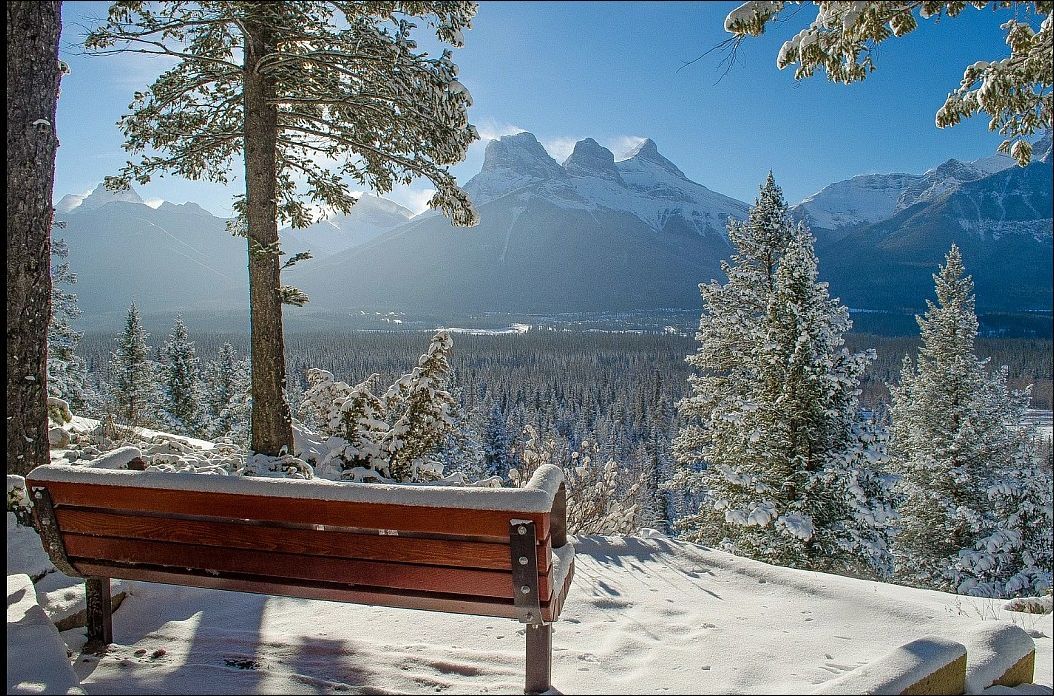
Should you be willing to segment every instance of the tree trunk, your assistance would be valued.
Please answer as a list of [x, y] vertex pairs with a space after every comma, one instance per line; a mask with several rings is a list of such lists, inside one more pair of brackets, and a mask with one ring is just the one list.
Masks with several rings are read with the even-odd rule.
[[250, 449], [258, 453], [277, 456], [284, 447], [291, 454], [293, 443], [291, 415], [284, 396], [285, 378], [285, 360], [281, 302], [279, 292], [280, 278], [276, 195], [277, 137], [277, 107], [267, 101], [274, 97], [274, 87], [266, 77], [256, 72], [256, 63], [273, 48], [269, 30], [248, 18], [245, 22], [244, 95], [244, 147], [246, 182], [245, 212], [247, 220], [251, 348], [251, 385], [252, 403]]
[[60, 30], [60, 2], [6, 2], [7, 28], [7, 421], [7, 472], [22, 475], [49, 461], [46, 370], [47, 358], [47, 332], [51, 311], [50, 246], [53, 213], [52, 198], [57, 142], [55, 123], [59, 80], [58, 45]]

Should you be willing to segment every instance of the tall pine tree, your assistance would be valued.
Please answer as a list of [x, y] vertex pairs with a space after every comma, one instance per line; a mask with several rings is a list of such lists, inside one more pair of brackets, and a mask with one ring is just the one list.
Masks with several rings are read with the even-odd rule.
[[50, 316], [50, 242], [53, 213], [52, 196], [57, 146], [56, 111], [61, 65], [58, 55], [61, 20], [61, 1], [5, 2], [7, 50], [6, 69], [7, 164], [6, 243], [7, 270], [6, 281], [6, 458], [8, 474], [26, 475], [32, 468], [49, 463], [47, 392], [47, 335]]
[[922, 342], [915, 362], [905, 357], [899, 385], [891, 386], [892, 410], [891, 454], [899, 480], [902, 521], [894, 546], [897, 576], [906, 583], [945, 590], [997, 596], [1041, 589], [1050, 584], [1050, 486], [1039, 465], [1023, 418], [1029, 394], [1008, 390], [1005, 370], [988, 373], [987, 362], [974, 353], [978, 327], [972, 278], [966, 275], [959, 249], [953, 245], [939, 273], [934, 275], [937, 302], [927, 301], [928, 309], [918, 320]]
[[115, 415], [127, 425], [142, 426], [155, 424], [158, 397], [154, 364], [148, 357], [147, 335], [143, 328], [137, 306], [133, 302], [129, 308], [124, 332], [117, 338], [118, 348], [111, 356], [110, 367], [110, 394]]
[[454, 346], [448, 332], [440, 329], [433, 337], [426, 353], [421, 356], [416, 367], [390, 387], [384, 398], [390, 428], [384, 435], [381, 445], [388, 459], [390, 477], [398, 481], [414, 481], [440, 477], [442, 467], [434, 460], [434, 456], [455, 425], [457, 403], [447, 389], [450, 370], [449, 358]]
[[235, 201], [238, 223], [233, 229], [247, 238], [249, 282], [252, 393], [251, 450], [269, 456], [293, 449], [292, 418], [284, 393], [286, 376], [282, 303], [301, 305], [308, 301], [303, 291], [280, 283], [281, 271], [302, 256], [280, 263], [279, 223], [305, 228], [322, 206], [346, 214], [356, 202], [350, 183], [384, 193], [419, 176], [428, 179], [437, 191], [429, 202], [458, 225], [476, 225], [479, 217], [446, 166], [460, 161], [478, 135], [468, 121], [469, 93], [457, 79], [457, 68], [449, 49], [434, 57], [417, 48], [414, 19], [425, 20], [439, 43], [459, 47], [477, 9], [472, 2], [181, 2], [151, 3], [123, 0], [112, 3], [107, 21], [86, 37], [86, 49], [100, 54], [126, 52], [166, 56], [176, 62], [144, 91], [134, 93], [129, 113], [119, 121], [130, 153], [149, 152], [107, 182], [116, 189], [166, 173], [227, 184], [235, 162], [244, 166], [245, 190]]
[[181, 318], [177, 317], [171, 333], [161, 349], [161, 391], [160, 410], [166, 426], [173, 428], [178, 433], [188, 435], [198, 435], [202, 424], [202, 386], [198, 360], [193, 342], [189, 338], [188, 330]]
[[507, 477], [510, 470], [513, 466], [512, 457], [513, 439], [509, 432], [506, 417], [499, 403], [495, 402], [488, 415], [484, 425], [483, 436], [483, 472], [485, 476], [497, 476], [503, 478]]
[[52, 290], [51, 295], [51, 318], [48, 328], [48, 394], [65, 400], [74, 412], [83, 413], [89, 401], [93, 399], [92, 391], [88, 385], [84, 360], [75, 353], [83, 334], [72, 327], [72, 323], [80, 314], [76, 295], [63, 287], [75, 285], [77, 279], [66, 260], [69, 250], [63, 239], [52, 241], [51, 250], [52, 256], [56, 258], [51, 267]]
[[728, 283], [701, 286], [705, 308], [697, 337], [702, 347], [687, 360], [700, 372], [689, 377], [692, 393], [679, 404], [686, 421], [674, 444], [675, 455], [683, 468], [679, 478], [705, 496], [701, 510], [681, 522], [689, 538], [716, 543], [735, 553], [788, 566], [839, 572], [880, 574], [886, 569], [885, 526], [891, 513], [881, 481], [873, 469], [882, 456], [864, 436], [856, 414], [859, 379], [870, 358], [864, 354], [849, 354], [841, 345], [851, 325], [847, 310], [828, 295], [826, 284], [818, 282], [812, 234], [791, 223], [782, 194], [770, 173], [745, 223], [729, 222], [729, 236], [737, 252], [724, 268]]

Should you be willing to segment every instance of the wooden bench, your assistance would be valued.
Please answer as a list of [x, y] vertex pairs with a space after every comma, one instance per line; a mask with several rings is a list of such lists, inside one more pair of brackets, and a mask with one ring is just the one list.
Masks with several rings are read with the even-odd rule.
[[31, 471], [26, 484], [33, 503], [34, 523], [55, 566], [66, 575], [86, 578], [89, 650], [112, 643], [110, 577], [246, 592], [516, 619], [526, 624], [526, 692], [539, 693], [551, 688], [551, 624], [558, 618], [573, 575], [574, 548], [566, 542], [566, 501], [560, 468], [541, 466], [524, 489], [499, 489], [345, 483], [101, 469], [64, 465], [46, 465]]

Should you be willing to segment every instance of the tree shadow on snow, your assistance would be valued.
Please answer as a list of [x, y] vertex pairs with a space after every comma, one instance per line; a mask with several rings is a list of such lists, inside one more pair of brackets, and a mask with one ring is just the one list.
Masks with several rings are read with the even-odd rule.
[[[265, 595], [137, 582], [133, 593], [113, 615], [114, 644], [101, 656], [82, 651], [74, 664], [75, 671], [89, 693], [188, 694], [255, 693], [263, 677], [257, 657], [263, 613], [269, 597]], [[92, 677], [104, 665], [108, 666], [105, 673]], [[193, 627], [179, 624], [197, 619]]]
[[[601, 564], [645, 572], [641, 564], [646, 563], [660, 564], [684, 576], [685, 580], [701, 591], [720, 601], [721, 596], [700, 583], [701, 575], [714, 575], [713, 571], [692, 563], [693, 567], [684, 567], [687, 561], [680, 546], [662, 538], [643, 539], [629, 536], [576, 536], [573, 541], [577, 555], [584, 557], [591, 557]], [[603, 588], [607, 596], [618, 596], [618, 592], [598, 579], [594, 579], [595, 583]], [[576, 567], [576, 577], [581, 576], [584, 569]], [[700, 546], [698, 550], [705, 551], [710, 549]]]

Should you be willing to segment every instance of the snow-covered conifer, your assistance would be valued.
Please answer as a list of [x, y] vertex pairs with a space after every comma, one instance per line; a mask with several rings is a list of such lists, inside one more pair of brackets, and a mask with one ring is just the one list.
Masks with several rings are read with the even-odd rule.
[[155, 423], [158, 395], [154, 362], [149, 359], [146, 333], [142, 326], [138, 309], [133, 301], [129, 308], [124, 331], [117, 339], [118, 345], [117, 350], [111, 354], [110, 367], [110, 393], [115, 417], [130, 425], [150, 425]]
[[428, 480], [441, 477], [441, 468], [434, 460], [434, 455], [455, 425], [454, 418], [457, 403], [446, 388], [450, 370], [449, 358], [453, 344], [448, 332], [440, 329], [433, 337], [426, 353], [420, 357], [418, 364], [411, 372], [402, 376], [386, 393], [384, 399], [391, 427], [385, 434], [382, 445], [389, 462], [391, 477], [399, 481]]
[[177, 317], [170, 335], [160, 350], [161, 358], [160, 362], [161, 390], [160, 411], [166, 425], [182, 435], [198, 434], [203, 414], [202, 405], [202, 389], [199, 360], [185, 324], [181, 318]]
[[76, 295], [63, 287], [76, 284], [76, 274], [71, 271], [68, 261], [68, 247], [62, 238], [52, 241], [51, 252], [54, 258], [51, 267], [52, 291], [51, 318], [48, 328], [48, 351], [47, 366], [49, 395], [60, 398], [67, 402], [75, 412], [84, 413], [89, 402], [96, 398], [86, 380], [86, 371], [83, 359], [76, 355], [76, 349], [83, 335], [72, 327], [72, 323], [80, 314]]
[[473, 482], [494, 476], [486, 472], [484, 457], [484, 449], [477, 424], [479, 414], [475, 411], [469, 412], [463, 405], [463, 390], [459, 388], [450, 389], [453, 402], [452, 424], [438, 450], [438, 459], [442, 463], [444, 471], [449, 474], [457, 472], [461, 473], [467, 481]]
[[499, 404], [495, 403], [492, 407], [484, 426], [483, 437], [483, 451], [484, 475], [506, 477], [513, 465], [511, 460], [512, 446], [512, 438], [509, 433], [505, 415]]
[[937, 302], [927, 301], [928, 309], [918, 320], [923, 341], [915, 361], [905, 358], [899, 385], [892, 385], [892, 430], [891, 451], [899, 482], [902, 521], [894, 546], [897, 576], [907, 583], [945, 590], [999, 596], [1033, 592], [1051, 585], [1050, 526], [1051, 488], [1034, 453], [1031, 434], [1023, 419], [1029, 395], [1007, 389], [1005, 371], [988, 372], [987, 361], [979, 359], [974, 351], [978, 327], [972, 278], [965, 274], [960, 251], [954, 244], [935, 279]]
[[886, 530], [891, 512], [883, 488], [858, 483], [879, 481], [873, 469], [882, 456], [876, 440], [863, 438], [856, 411], [860, 376], [872, 355], [848, 353], [841, 345], [851, 325], [846, 308], [829, 296], [826, 284], [818, 282], [813, 236], [805, 227], [791, 225], [783, 197], [770, 174], [746, 223], [729, 222], [729, 236], [737, 251], [724, 267], [728, 283], [701, 286], [705, 308], [697, 337], [702, 346], [688, 361], [700, 371], [689, 379], [693, 392], [680, 403], [686, 422], [675, 442], [675, 453], [684, 470], [678, 478], [705, 496], [700, 511], [681, 522], [689, 538], [716, 543], [735, 553], [784, 565], [828, 571], [882, 573]]
[[229, 342], [222, 345], [218, 353], [216, 361], [209, 364], [205, 372], [205, 400], [207, 408], [207, 430], [210, 438], [230, 438], [240, 442], [244, 441], [248, 433], [251, 406], [249, 392], [249, 367], [247, 361], [239, 360], [233, 346]]
[[412, 371], [403, 375], [379, 397], [374, 391], [377, 374], [354, 387], [336, 379], [326, 370], [310, 369], [307, 376], [309, 387], [305, 393], [301, 411], [313, 420], [322, 434], [330, 436], [330, 452], [324, 464], [338, 464], [342, 470], [341, 477], [355, 481], [388, 480], [403, 482], [435, 481], [443, 477], [444, 465], [451, 462], [451, 455], [463, 464], [466, 457], [480, 459], [478, 455], [455, 450], [477, 450], [461, 441], [455, 430], [466, 425], [467, 420], [458, 402], [447, 389], [450, 370], [449, 357], [453, 344], [447, 331], [438, 331]]

